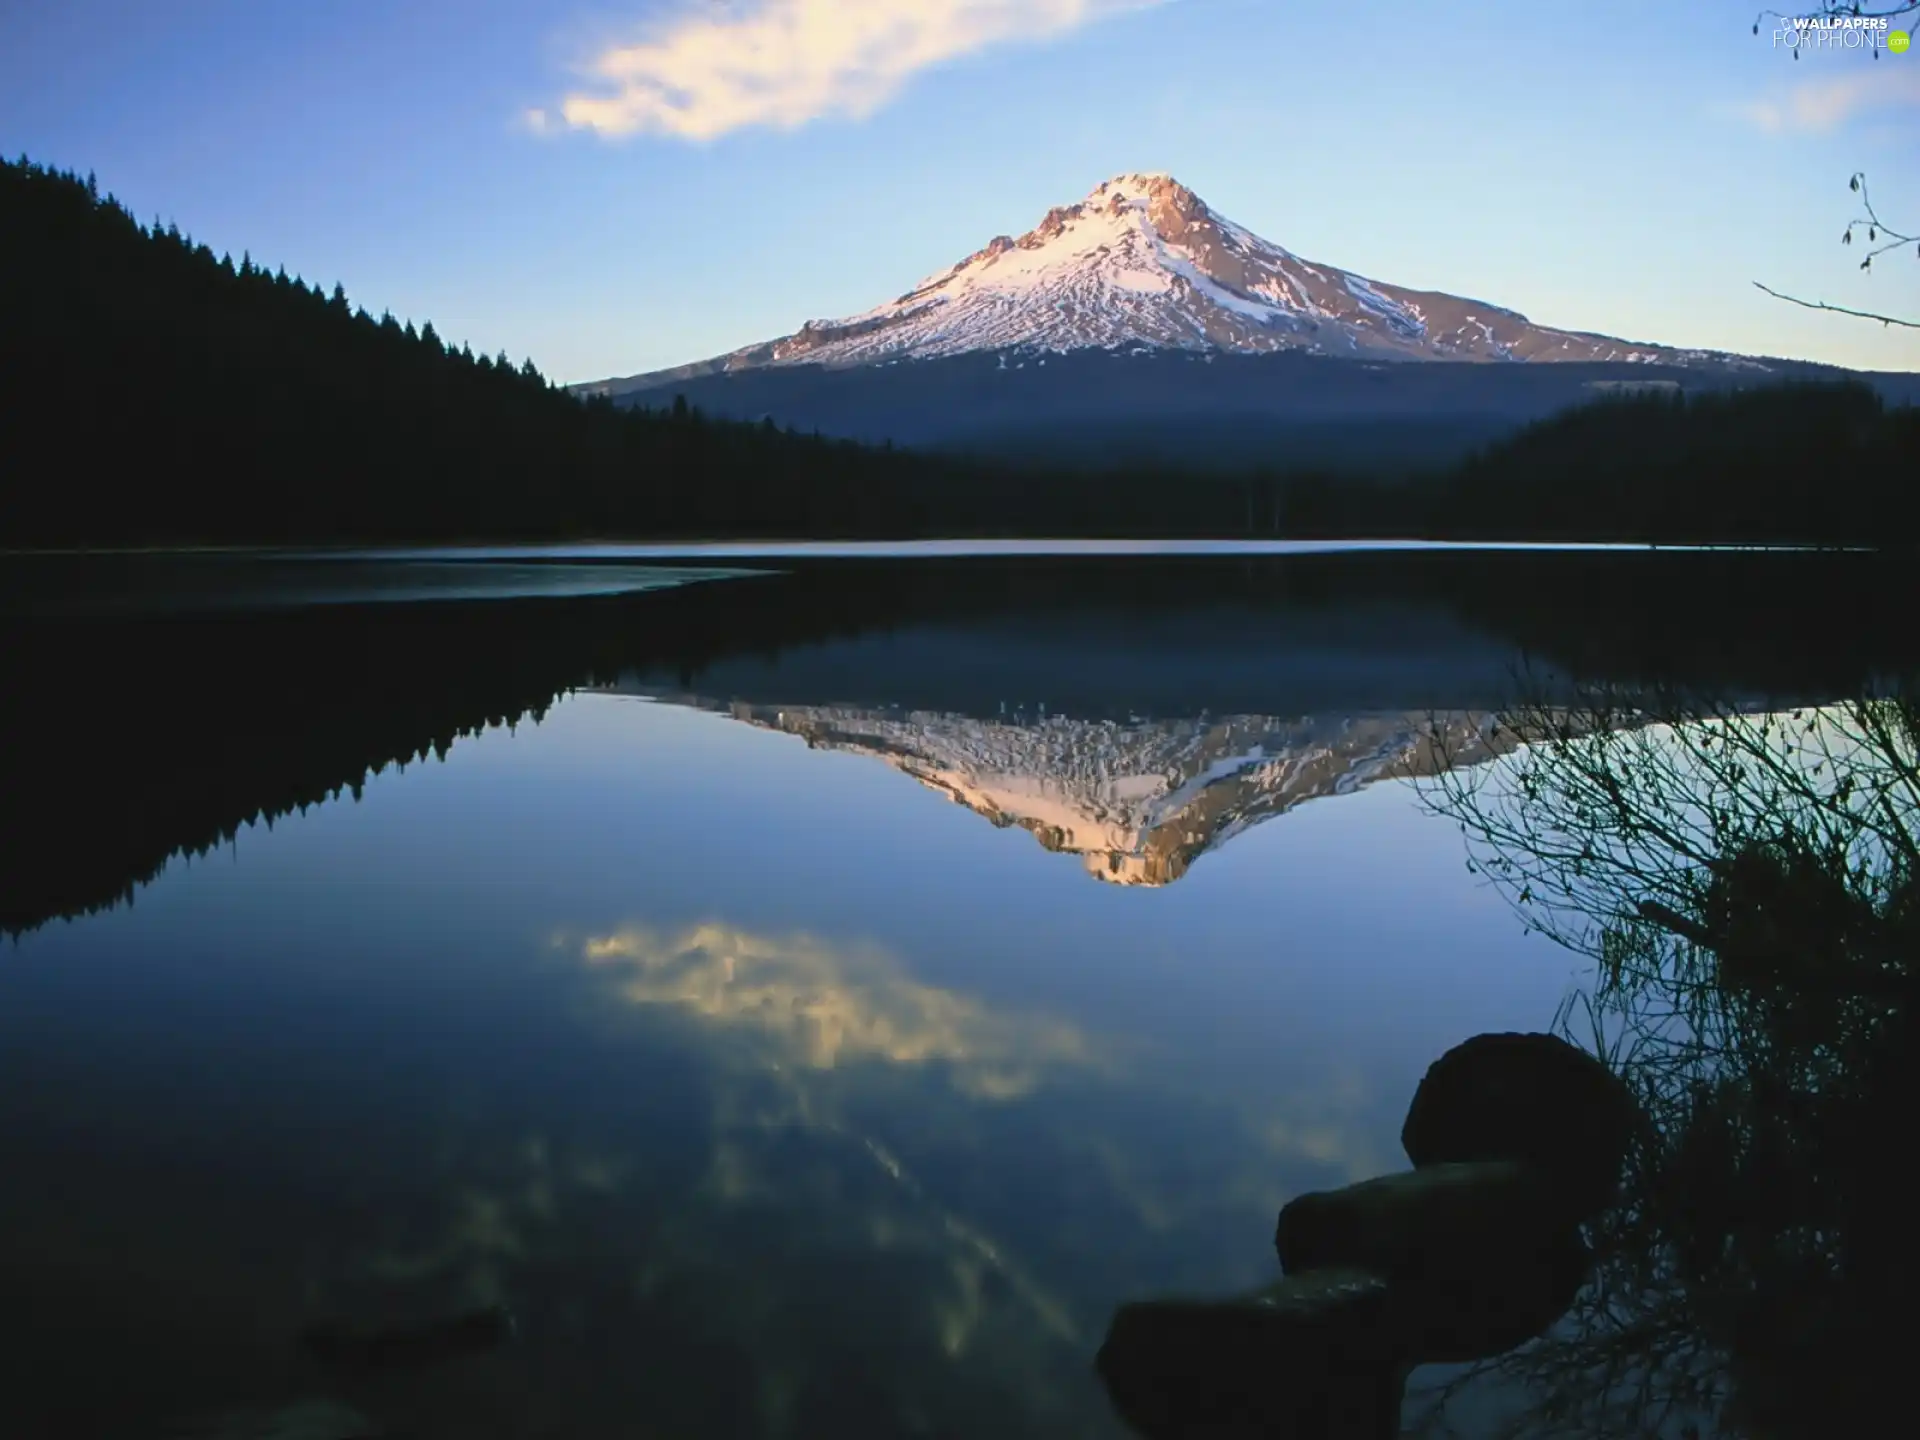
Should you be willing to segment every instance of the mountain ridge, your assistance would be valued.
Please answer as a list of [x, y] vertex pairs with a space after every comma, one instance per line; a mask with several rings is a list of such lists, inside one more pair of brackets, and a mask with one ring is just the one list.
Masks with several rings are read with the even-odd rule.
[[[1022, 828], [1049, 852], [1076, 855], [1090, 877], [1118, 886], [1161, 888], [1182, 878], [1194, 862], [1248, 829], [1315, 799], [1352, 793], [1382, 780], [1433, 775], [1445, 752], [1455, 763], [1476, 764], [1512, 749], [1511, 735], [1489, 738], [1483, 716], [1406, 711], [1282, 716], [1250, 714], [1120, 719], [1019, 712], [994, 717], [864, 706], [767, 704], [664, 691], [652, 700], [726, 715], [735, 721], [802, 739], [808, 747], [873, 758], [1001, 828]], [[1433, 745], [1433, 725], [1438, 725], [1443, 748]]]
[[1018, 237], [1002, 234], [888, 302], [845, 318], [809, 320], [791, 334], [684, 365], [582, 385], [582, 392], [615, 396], [745, 370], [806, 365], [840, 368], [981, 353], [1172, 350], [1243, 354], [1289, 351], [1349, 359], [1706, 366], [1765, 375], [1774, 362], [1709, 350], [1666, 346], [1535, 324], [1517, 311], [1488, 301], [1389, 283], [1299, 256], [1216, 212], [1189, 188], [1165, 172], [1125, 172], [1102, 182], [1078, 202], [1051, 207], [1037, 225]]

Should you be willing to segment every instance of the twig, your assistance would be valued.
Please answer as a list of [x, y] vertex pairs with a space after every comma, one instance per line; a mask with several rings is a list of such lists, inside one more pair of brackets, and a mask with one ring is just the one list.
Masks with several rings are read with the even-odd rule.
[[1804, 16], [1881, 18], [1892, 18], [1905, 15], [1920, 9], [1920, 0], [1889, 0], [1885, 7], [1877, 10], [1851, 0], [1826, 0], [1810, 9], [1797, 12], [1792, 18], [1776, 10], [1763, 10], [1757, 15], [1755, 24], [1770, 18], [1782, 20]]
[[1779, 292], [1758, 281], [1754, 281], [1755, 286], [1775, 298], [1807, 308], [1831, 312], [1880, 322], [1884, 325], [1896, 325], [1909, 328], [1920, 328], [1920, 321], [1906, 319], [1852, 309], [1823, 302], [1806, 300]]

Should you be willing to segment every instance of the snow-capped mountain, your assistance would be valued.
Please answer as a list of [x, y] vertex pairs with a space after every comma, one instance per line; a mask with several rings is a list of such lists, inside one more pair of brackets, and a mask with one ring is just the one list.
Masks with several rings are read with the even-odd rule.
[[[1048, 850], [1079, 855], [1089, 874], [1112, 884], [1159, 886], [1179, 879], [1199, 856], [1258, 823], [1317, 797], [1349, 793], [1379, 779], [1433, 773], [1436, 759], [1428, 712], [1284, 717], [1253, 715], [1122, 721], [1031, 714], [990, 719], [954, 713], [830, 706], [779, 706], [669, 694], [656, 699], [724, 712], [736, 720], [801, 737], [811, 746], [873, 757], [999, 825], [1025, 828]], [[1509, 738], [1484, 739], [1477, 721], [1463, 714], [1442, 721], [1447, 751], [1467, 764], [1509, 749]]]
[[1169, 174], [1128, 173], [1106, 180], [1079, 202], [1051, 209], [1036, 227], [1017, 238], [1003, 235], [892, 301], [845, 319], [810, 321], [792, 335], [688, 366], [581, 388], [614, 395], [719, 373], [798, 364], [847, 367], [998, 351], [1175, 350], [1252, 354], [1282, 351], [1360, 359], [1487, 361], [1563, 361], [1674, 365], [1705, 362], [1765, 369], [1760, 363], [1708, 352], [1685, 351], [1535, 325], [1520, 314], [1482, 301], [1400, 287], [1302, 258], [1221, 216]]

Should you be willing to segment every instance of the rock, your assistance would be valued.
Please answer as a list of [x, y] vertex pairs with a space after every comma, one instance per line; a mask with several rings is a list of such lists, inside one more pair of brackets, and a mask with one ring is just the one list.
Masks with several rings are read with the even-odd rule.
[[1156, 1440], [1295, 1435], [1336, 1440], [1383, 1440], [1397, 1434], [1406, 1371], [1396, 1364], [1388, 1330], [1388, 1287], [1381, 1277], [1353, 1270], [1330, 1270], [1290, 1278], [1251, 1295], [1218, 1301], [1165, 1299], [1124, 1304], [1116, 1312], [1095, 1363], [1116, 1409], [1133, 1429]]
[[384, 1432], [352, 1407], [330, 1399], [310, 1399], [270, 1412], [238, 1411], [177, 1425], [165, 1431], [169, 1440], [374, 1440]]
[[1390, 1324], [1405, 1364], [1463, 1363], [1492, 1358], [1538, 1337], [1567, 1313], [1591, 1271], [1592, 1254], [1575, 1229], [1568, 1228], [1546, 1239], [1539, 1249], [1513, 1251], [1495, 1259], [1456, 1264], [1437, 1259], [1402, 1277], [1393, 1287]]
[[1639, 1117], [1636, 1104], [1623, 1082], [1596, 1058], [1550, 1034], [1496, 1033], [1479, 1035], [1451, 1049], [1430, 1066], [1417, 1089], [1401, 1133], [1408, 1159], [1417, 1167], [1468, 1161], [1524, 1161], [1541, 1167], [1562, 1188], [1567, 1206], [1584, 1219], [1603, 1209], [1617, 1185], [1626, 1150]]
[[1549, 1176], [1535, 1167], [1503, 1161], [1436, 1165], [1387, 1175], [1338, 1189], [1299, 1195], [1280, 1210], [1276, 1223], [1275, 1248], [1286, 1275], [1336, 1267], [1364, 1269], [1391, 1279], [1440, 1255], [1481, 1260], [1519, 1248], [1530, 1249], [1573, 1222]]
[[416, 1326], [358, 1332], [330, 1322], [311, 1326], [301, 1335], [305, 1345], [323, 1365], [336, 1370], [355, 1371], [419, 1370], [461, 1356], [495, 1348], [513, 1338], [517, 1330], [512, 1314], [503, 1306], [492, 1306]]
[[1566, 1313], [1588, 1272], [1591, 1258], [1554, 1183], [1538, 1168], [1508, 1161], [1435, 1165], [1298, 1197], [1279, 1212], [1274, 1245], [1287, 1275], [1314, 1275], [1330, 1268], [1363, 1270], [1383, 1277], [1389, 1294], [1379, 1324], [1397, 1358], [1409, 1364], [1487, 1358], [1533, 1338]]

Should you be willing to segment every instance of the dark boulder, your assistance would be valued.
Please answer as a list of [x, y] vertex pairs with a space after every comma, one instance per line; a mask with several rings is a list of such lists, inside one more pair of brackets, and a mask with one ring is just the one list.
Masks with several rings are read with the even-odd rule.
[[171, 1440], [374, 1440], [386, 1432], [352, 1408], [339, 1401], [316, 1399], [292, 1404], [275, 1411], [240, 1411], [170, 1423], [161, 1432]]
[[1379, 1277], [1351, 1270], [1328, 1270], [1290, 1278], [1251, 1295], [1221, 1301], [1166, 1299], [1130, 1303], [1117, 1309], [1095, 1364], [1117, 1411], [1135, 1431], [1157, 1440], [1296, 1435], [1328, 1440], [1383, 1440], [1397, 1434], [1405, 1377], [1390, 1330], [1388, 1285]]
[[1581, 1218], [1589, 1218], [1605, 1206], [1614, 1191], [1638, 1117], [1637, 1106], [1623, 1082], [1597, 1058], [1550, 1034], [1498, 1033], [1477, 1036], [1448, 1051], [1430, 1066], [1417, 1090], [1401, 1132], [1408, 1159], [1418, 1168], [1451, 1162], [1520, 1161], [1540, 1167], [1560, 1188], [1564, 1204]]
[[1567, 1313], [1591, 1272], [1592, 1254], [1576, 1230], [1568, 1227], [1532, 1245], [1473, 1260], [1438, 1255], [1400, 1277], [1392, 1289], [1391, 1324], [1406, 1364], [1463, 1363], [1493, 1358], [1540, 1336]]
[[514, 1338], [517, 1328], [511, 1312], [501, 1306], [491, 1306], [418, 1325], [359, 1331], [333, 1322], [310, 1325], [300, 1337], [308, 1350], [327, 1368], [349, 1371], [400, 1371], [424, 1369], [454, 1359], [495, 1349]]
[[1518, 1247], [1528, 1249], [1571, 1224], [1550, 1178], [1536, 1167], [1504, 1161], [1438, 1165], [1381, 1176], [1338, 1189], [1299, 1195], [1279, 1211], [1274, 1244], [1284, 1272], [1290, 1275], [1327, 1268], [1359, 1268], [1393, 1279], [1439, 1255], [1474, 1261]]
[[1274, 1245], [1288, 1276], [1308, 1276], [1330, 1270], [1357, 1269], [1383, 1277], [1389, 1295], [1379, 1324], [1400, 1359], [1408, 1363], [1472, 1360], [1496, 1355], [1541, 1333], [1569, 1308], [1589, 1269], [1590, 1257], [1554, 1183], [1538, 1168], [1506, 1161], [1438, 1165], [1377, 1178], [1335, 1190], [1301, 1195], [1281, 1210]]

